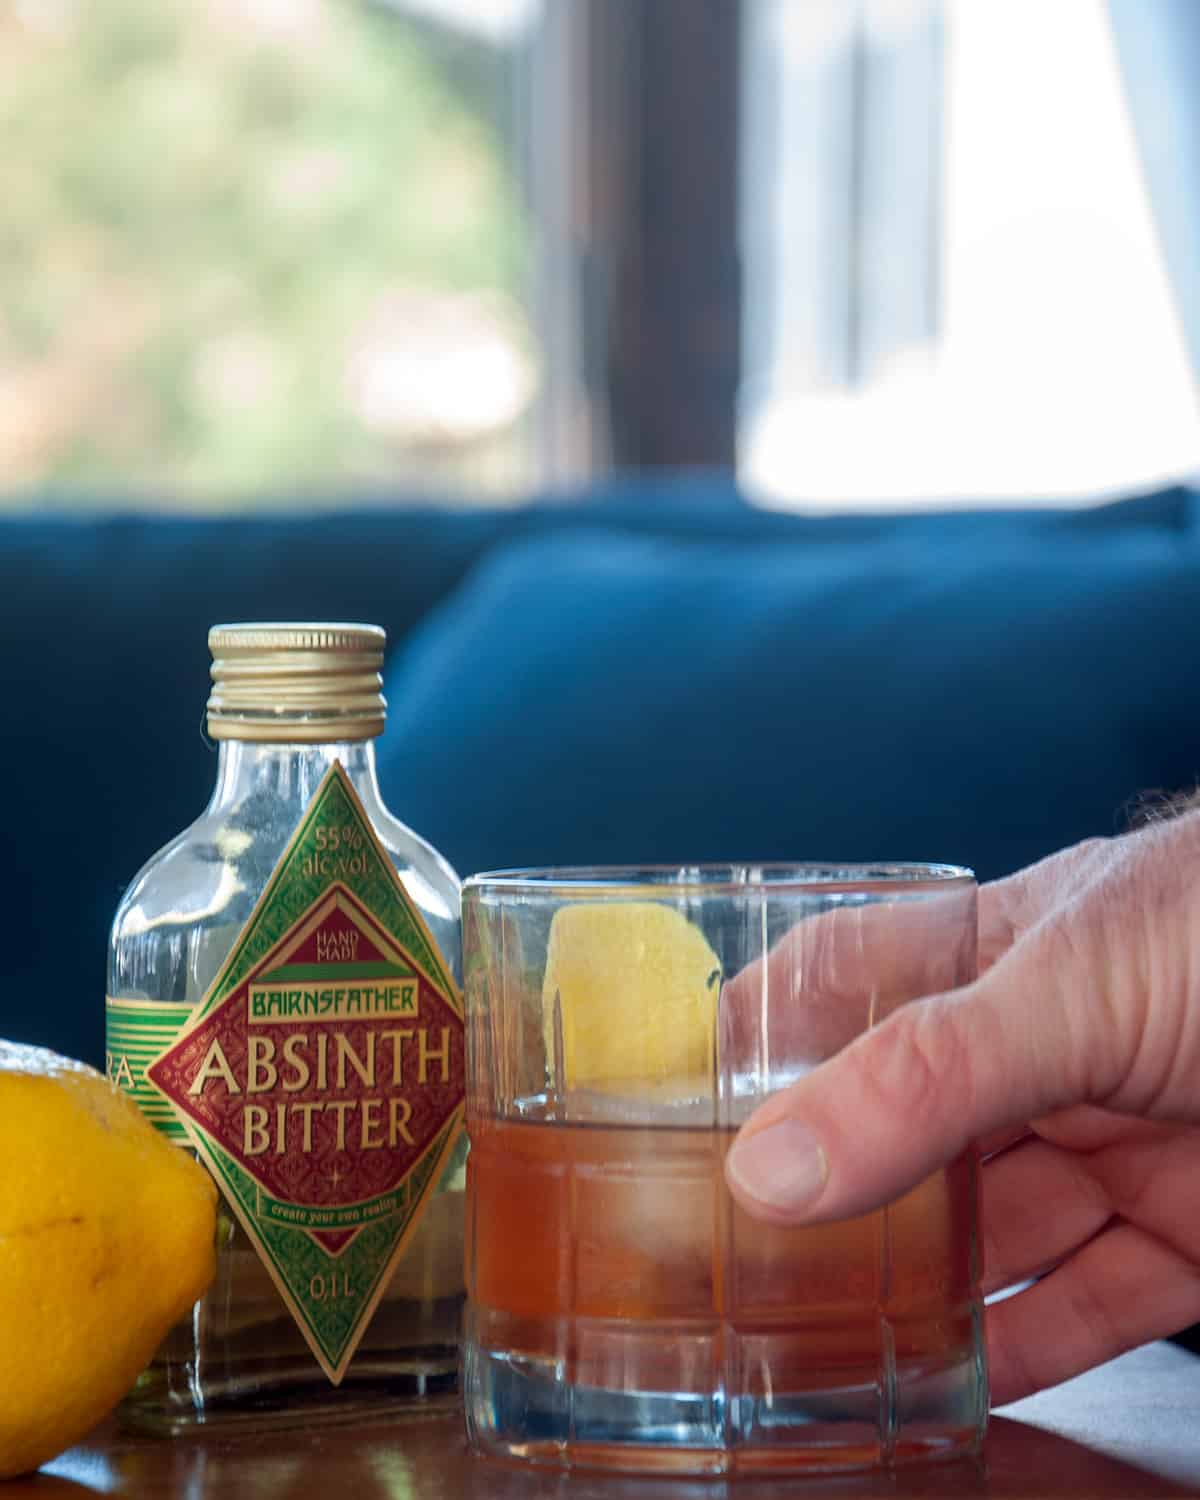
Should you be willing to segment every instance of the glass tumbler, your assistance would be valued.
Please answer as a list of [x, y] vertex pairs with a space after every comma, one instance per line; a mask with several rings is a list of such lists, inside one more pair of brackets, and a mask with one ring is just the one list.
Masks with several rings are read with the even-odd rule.
[[967, 983], [976, 969], [976, 886], [970, 871], [947, 865], [533, 869], [475, 876], [464, 889], [464, 955], [468, 1036], [467, 1296], [462, 1386], [469, 1439], [478, 1452], [558, 1467], [708, 1475], [862, 1468], [976, 1452], [988, 1412], [977, 1233], [977, 1162], [969, 1153], [878, 1212], [815, 1227], [782, 1227], [751, 1219], [727, 1193], [722, 1164], [739, 1126], [770, 1093], [787, 1086], [905, 1003]]

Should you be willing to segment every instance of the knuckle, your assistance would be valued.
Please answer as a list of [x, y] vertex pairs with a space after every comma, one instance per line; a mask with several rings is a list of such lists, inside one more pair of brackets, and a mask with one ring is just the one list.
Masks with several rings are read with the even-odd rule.
[[1194, 1000], [1200, 968], [1200, 949], [1193, 915], [1195, 878], [1200, 866], [1200, 823], [1187, 818], [1135, 837], [1121, 866], [1108, 869], [1093, 891], [1088, 932], [1094, 954], [1089, 980], [1103, 1011], [1100, 1050], [1101, 1076], [1094, 1078], [1095, 1094], [1141, 1111], [1155, 1112], [1180, 1097], [1180, 1072], [1191, 1077], [1200, 1058], [1200, 1025]]
[[1093, 1279], [1092, 1275], [1079, 1265], [1077, 1274], [1071, 1278], [1069, 1301], [1070, 1314], [1077, 1324], [1081, 1335], [1078, 1343], [1095, 1353], [1098, 1362], [1115, 1356], [1130, 1347], [1131, 1341], [1123, 1332], [1113, 1314], [1113, 1308]]
[[944, 1141], [948, 1131], [959, 1131], [965, 1144], [973, 1090], [971, 1058], [949, 1002], [937, 1000], [911, 1002], [875, 1031], [871, 1050], [863, 1055], [864, 1087], [897, 1124], [922, 1136]]
[[1122, 1025], [1122, 970], [1128, 959], [1117, 936], [1120, 913], [1111, 909], [1109, 895], [1100, 889], [1085, 901], [1052, 914], [1042, 928], [1038, 968], [1044, 980], [1036, 1004], [1029, 1008], [1027, 1050], [1034, 1075], [1049, 1096], [1039, 1101], [1041, 1108], [1102, 1097], [1115, 1083]]
[[1024, 1311], [1020, 1301], [1030, 1293], [1022, 1292], [990, 1307], [986, 1314], [986, 1331], [989, 1364], [994, 1385], [993, 1397], [998, 1396], [1002, 1402], [1018, 1399], [1038, 1390], [1045, 1382], [1032, 1347], [1018, 1335], [1017, 1327]]

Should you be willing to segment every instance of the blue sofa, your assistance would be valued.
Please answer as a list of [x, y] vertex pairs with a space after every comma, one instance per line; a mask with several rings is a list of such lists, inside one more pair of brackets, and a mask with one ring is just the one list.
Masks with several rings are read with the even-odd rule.
[[1194, 784], [1200, 767], [1200, 495], [1180, 487], [1087, 510], [809, 518], [755, 511], [723, 478], [682, 478], [617, 485], [587, 497], [551, 497], [529, 509], [465, 511], [429, 506], [252, 519], [28, 518], [0, 522], [5, 814], [0, 821], [4, 954], [0, 1033], [100, 1061], [107, 924], [122, 890], [144, 860], [203, 807], [216, 758], [202, 734], [209, 624], [230, 619], [351, 618], [387, 627], [389, 727], [379, 747], [382, 788], [392, 809], [436, 843], [460, 871], [536, 862], [927, 858], [965, 862], [991, 878], [1082, 836], [1115, 832], [1140, 794]]

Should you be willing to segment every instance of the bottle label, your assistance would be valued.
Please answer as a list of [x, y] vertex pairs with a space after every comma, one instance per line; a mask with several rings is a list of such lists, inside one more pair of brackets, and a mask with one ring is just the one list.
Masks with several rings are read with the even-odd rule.
[[146, 1066], [174, 1039], [193, 1011], [190, 1003], [155, 1002], [107, 997], [106, 1002], [106, 1070], [110, 1082], [126, 1091], [151, 1123], [169, 1137], [186, 1144], [187, 1134], [171, 1103], [162, 1096], [146, 1077]]
[[462, 1130], [465, 1054], [462, 997], [418, 908], [410, 901], [340, 764], [335, 763], [324, 778], [214, 983], [180, 1033], [145, 1069], [150, 1083], [171, 1106], [253, 1243], [328, 1379], [338, 1385]]

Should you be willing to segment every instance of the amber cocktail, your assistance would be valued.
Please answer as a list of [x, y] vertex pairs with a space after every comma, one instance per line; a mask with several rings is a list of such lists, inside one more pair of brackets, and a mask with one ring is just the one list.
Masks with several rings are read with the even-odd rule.
[[975, 1161], [966, 1157], [876, 1214], [812, 1229], [785, 1228], [754, 1221], [732, 1202], [721, 1168], [738, 1125], [760, 1101], [907, 1000], [963, 982], [974, 966], [974, 885], [965, 871], [895, 866], [882, 871], [559, 872], [478, 878], [467, 887], [465, 927], [469, 1040], [468, 1301], [464, 1396], [470, 1437], [480, 1451], [554, 1465], [698, 1474], [859, 1467], [970, 1452], [978, 1445], [986, 1412], [976, 1240]]

